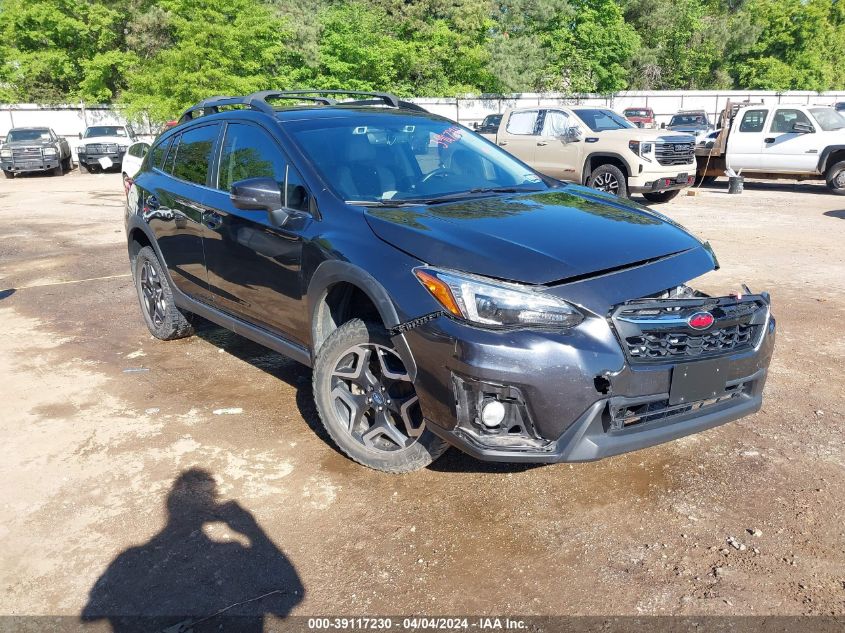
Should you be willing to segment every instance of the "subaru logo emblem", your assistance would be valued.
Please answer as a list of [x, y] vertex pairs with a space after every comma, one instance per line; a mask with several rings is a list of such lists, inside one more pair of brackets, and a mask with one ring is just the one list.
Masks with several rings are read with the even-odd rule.
[[697, 330], [704, 330], [710, 327], [714, 323], [715, 319], [711, 313], [707, 312], [698, 312], [689, 317], [687, 321], [690, 328]]

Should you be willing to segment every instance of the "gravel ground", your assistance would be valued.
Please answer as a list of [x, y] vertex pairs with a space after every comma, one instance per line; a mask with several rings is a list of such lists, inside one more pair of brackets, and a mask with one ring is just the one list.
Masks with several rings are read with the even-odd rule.
[[723, 268], [696, 281], [704, 291], [727, 293], [746, 283], [753, 291], [770, 290], [780, 332], [762, 410], [754, 416], [680, 441], [595, 463], [533, 467], [484, 464], [453, 450], [428, 470], [405, 476], [387, 476], [359, 467], [331, 448], [315, 416], [308, 369], [209, 324], [190, 339], [167, 343], [152, 340], [143, 324], [128, 271], [122, 223], [123, 196], [119, 174], [90, 175], [74, 172], [61, 178], [31, 177], [0, 181], [0, 407], [0, 614], [80, 615], [95, 622], [108, 609], [156, 615], [187, 611], [198, 616], [281, 589], [240, 609], [247, 613], [384, 614], [845, 614], [845, 442], [842, 431], [845, 411], [845, 339], [837, 322], [845, 316], [845, 200], [814, 184], [748, 183], [742, 196], [729, 196], [723, 183], [659, 208], [713, 244]]

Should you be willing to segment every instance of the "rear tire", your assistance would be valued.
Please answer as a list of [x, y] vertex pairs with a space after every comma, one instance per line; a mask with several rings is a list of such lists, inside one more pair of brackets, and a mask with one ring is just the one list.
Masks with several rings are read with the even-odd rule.
[[313, 390], [316, 406], [325, 429], [340, 450], [353, 460], [372, 469], [392, 473], [405, 473], [421, 469], [429, 465], [446, 451], [449, 445], [425, 427], [414, 386], [387, 332], [382, 325], [354, 319], [343, 324], [328, 337], [317, 354], [313, 375]]
[[669, 191], [655, 192], [646, 192], [641, 195], [648, 201], [657, 204], [669, 202], [676, 197], [680, 192], [680, 190], [667, 190]]
[[845, 161], [841, 161], [829, 167], [826, 173], [826, 180], [828, 188], [834, 193], [838, 195], [845, 195]]
[[587, 185], [592, 188], [616, 195], [621, 198], [627, 198], [628, 194], [626, 178], [621, 169], [611, 164], [604, 164], [595, 169], [588, 178]]
[[176, 306], [168, 279], [153, 249], [147, 245], [139, 251], [132, 264], [132, 272], [145, 323], [153, 336], [162, 340], [172, 340], [190, 336], [193, 332], [193, 327], [188, 318], [189, 314], [183, 312]]
[[14, 173], [10, 171], [4, 170], [3, 172], [5, 177], [8, 179], [12, 179], [16, 176], [15, 175]]

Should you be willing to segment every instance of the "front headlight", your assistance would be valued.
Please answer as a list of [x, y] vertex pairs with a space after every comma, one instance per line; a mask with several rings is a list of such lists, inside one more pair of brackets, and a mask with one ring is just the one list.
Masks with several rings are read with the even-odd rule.
[[554, 329], [571, 328], [584, 321], [584, 315], [573, 306], [561, 300], [525, 286], [498, 281], [464, 273], [422, 267], [414, 269], [415, 276], [440, 304], [452, 315], [478, 325], [492, 327], [530, 327]]
[[4, 149], [0, 150], [0, 157], [5, 158], [11, 158], [12, 156], [12, 150], [10, 149]]
[[46, 147], [42, 149], [45, 156], [52, 156], [57, 154], [57, 149], [54, 147]]
[[77, 146], [77, 153], [80, 154], [85, 154], [86, 150], [85, 145], [79, 145], [81, 146]]
[[651, 142], [629, 141], [629, 149], [637, 155], [647, 161], [651, 162], [651, 160], [648, 156], [654, 151], [654, 144]]

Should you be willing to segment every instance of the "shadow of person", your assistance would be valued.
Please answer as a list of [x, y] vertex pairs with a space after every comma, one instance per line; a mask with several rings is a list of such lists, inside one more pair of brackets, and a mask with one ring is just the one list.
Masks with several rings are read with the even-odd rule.
[[[265, 614], [284, 616], [303, 599], [304, 590], [295, 568], [262, 530], [252, 515], [235, 501], [219, 503], [215, 481], [210, 473], [201, 469], [189, 469], [176, 479], [167, 497], [168, 523], [148, 542], [120, 553], [93, 586], [81, 615], [83, 623], [107, 619], [116, 633], [160, 631], [179, 633], [210, 631], [263, 631]], [[228, 532], [228, 539], [212, 538]]]

